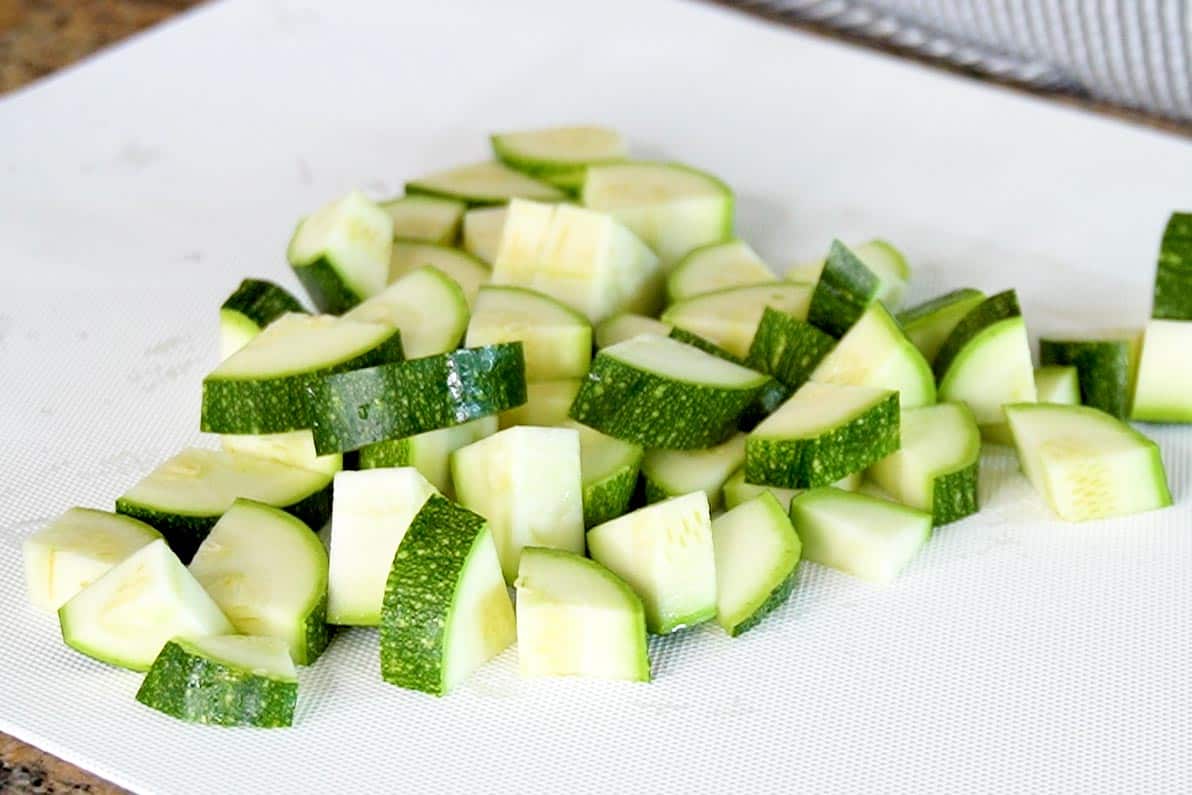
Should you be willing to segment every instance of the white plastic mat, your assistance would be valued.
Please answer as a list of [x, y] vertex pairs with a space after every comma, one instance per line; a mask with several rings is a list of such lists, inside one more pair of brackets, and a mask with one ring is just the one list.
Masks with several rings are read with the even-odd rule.
[[646, 2], [350, 3], [255, 3], [245, 0], [213, 6], [0, 103], [0, 609], [6, 620], [0, 656], [0, 728], [134, 790], [153, 793], [390, 792], [1189, 791], [1192, 778], [1192, 428], [1148, 428], [1161, 443], [1177, 507], [1131, 519], [1069, 526], [1052, 520], [1006, 454], [986, 459], [981, 515], [943, 529], [899, 581], [883, 590], [808, 564], [792, 600], [759, 628], [734, 641], [709, 626], [653, 644], [654, 684], [520, 681], [512, 649], [444, 700], [406, 692], [380, 682], [375, 639], [366, 631], [344, 633], [302, 678], [297, 724], [291, 731], [226, 730], [181, 725], [134, 702], [139, 676], [88, 660], [61, 645], [54, 620], [25, 606], [19, 547], [27, 532], [72, 504], [104, 506], [154, 464], [197, 437], [199, 381], [216, 359], [216, 306], [244, 274], [295, 282], [285, 269], [284, 246], [296, 217], [353, 186], [396, 193], [404, 177], [484, 155], [488, 130], [591, 119], [623, 128], [641, 151], [705, 166], [739, 189], [739, 231], [778, 265], [820, 254], [833, 234], [852, 241], [881, 234], [906, 249], [916, 270], [913, 299], [953, 286], [1018, 287], [1033, 331], [1141, 325], [1147, 313], [1158, 237], [1170, 209], [1192, 206], [1192, 147], [1188, 142], [966, 81], [700, 5]]

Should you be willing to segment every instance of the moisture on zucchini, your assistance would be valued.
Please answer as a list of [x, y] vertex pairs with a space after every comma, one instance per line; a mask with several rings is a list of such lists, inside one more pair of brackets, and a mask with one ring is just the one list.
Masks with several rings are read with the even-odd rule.
[[836, 340], [815, 326], [779, 311], [766, 307], [749, 348], [745, 363], [749, 368], [771, 375], [790, 390], [796, 390], [804, 384], [818, 365], [836, 344]]
[[595, 326], [595, 342], [598, 349], [606, 348], [645, 333], [667, 337], [673, 329], [670, 325], [648, 316], [632, 313], [620, 313], [601, 322]]
[[730, 239], [733, 226], [734, 202], [732, 191], [723, 182], [707, 173], [676, 163], [629, 162], [588, 167], [581, 194], [582, 204], [599, 211], [610, 213], [636, 233], [660, 258], [668, 269], [693, 249]]
[[1005, 412], [1024, 474], [1056, 514], [1062, 519], [1074, 522], [1134, 514], [1171, 505], [1172, 501], [1159, 448], [1154, 442], [1113, 416], [1092, 407], [1034, 403], [1007, 405]]
[[650, 505], [592, 528], [587, 535], [589, 556], [625, 581], [643, 601], [648, 630], [656, 634], [665, 634], [711, 619], [716, 613], [716, 574], [709, 508], [705, 492], [700, 491]]
[[961, 288], [936, 297], [899, 313], [897, 318], [907, 337], [923, 354], [929, 363], [934, 363], [940, 348], [956, 326], [966, 315], [985, 300], [986, 295], [977, 289]]
[[671, 303], [705, 293], [733, 287], [775, 282], [779, 279], [750, 246], [742, 240], [735, 239], [700, 247], [688, 253], [677, 263], [667, 278], [667, 296]]
[[592, 327], [587, 318], [564, 304], [543, 293], [519, 287], [491, 285], [481, 288], [476, 300], [465, 342], [468, 348], [504, 342], [520, 341], [523, 347], [527, 381], [543, 381], [584, 377], [589, 369], [592, 349]]
[[1069, 405], [1079, 405], [1081, 401], [1080, 396], [1080, 387], [1076, 368], [1072, 366], [1051, 365], [1035, 368], [1035, 380], [1038, 403], [1053, 403]]
[[141, 671], [148, 670], [166, 642], [174, 638], [188, 638], [231, 633], [235, 630], [217, 605], [165, 543], [159, 539], [144, 545], [78, 593], [58, 609], [58, 617], [64, 642], [77, 651], [109, 664]]
[[511, 584], [516, 577], [521, 550], [529, 546], [540, 546], [566, 550], [582, 554], [584, 550], [583, 494], [579, 434], [571, 428], [513, 427], [454, 451], [451, 458], [452, 477], [459, 504], [487, 518], [505, 579]]
[[429, 195], [461, 201], [470, 206], [505, 204], [515, 197], [547, 202], [564, 200], [568, 196], [565, 192], [549, 184], [533, 178], [496, 161], [483, 161], [433, 173], [405, 184], [405, 192], [410, 195]]
[[388, 325], [399, 329], [404, 353], [407, 358], [418, 358], [446, 352], [457, 348], [469, 324], [469, 301], [461, 286], [446, 273], [433, 266], [425, 265], [400, 276], [379, 293], [342, 315], [345, 320]]
[[289, 465], [265, 458], [197, 448], [187, 448], [157, 467], [117, 499], [116, 512], [142, 520], [160, 531], [176, 554], [185, 562], [189, 562], [195, 551], [221, 516], [241, 497], [278, 507], [293, 515], [312, 528], [320, 528], [330, 516], [332, 474]]
[[386, 582], [398, 546], [421, 507], [436, 491], [435, 487], [412, 466], [342, 472], [336, 476], [327, 588], [327, 622], [339, 625], [375, 626], [379, 624]]
[[589, 528], [622, 515], [627, 511], [635, 490], [643, 452], [640, 446], [614, 438], [580, 423], [568, 420], [562, 426], [575, 429], [579, 435], [583, 491], [584, 525]]
[[572, 406], [570, 417], [607, 434], [648, 448], [693, 449], [720, 443], [730, 434], [741, 414], [753, 403], [770, 378], [666, 337], [644, 334], [600, 351]]
[[457, 240], [466, 204], [458, 200], [421, 195], [399, 197], [379, 204], [392, 218], [395, 239], [418, 241], [442, 245], [453, 245]]
[[802, 544], [792, 525], [786, 510], [772, 494], [764, 493], [734, 507], [712, 521], [717, 588], [717, 621], [728, 634], [735, 637], [752, 628], [787, 600], [793, 590], [797, 568], [801, 558]]
[[394, 326], [351, 321], [331, 316], [287, 315], [274, 323], [235, 354], [222, 362], [204, 378], [200, 427], [207, 432], [235, 434], [267, 434], [311, 428], [310, 391], [313, 381], [322, 375], [397, 361], [404, 357], [400, 332]]
[[383, 679], [391, 684], [440, 696], [449, 692], [488, 660], [505, 650], [516, 638], [514, 613], [486, 519], [435, 494], [422, 506], [398, 547], [386, 584], [380, 628], [380, 658]]
[[1173, 212], [1169, 219], [1162, 238], [1156, 272], [1154, 291], [1152, 317], [1156, 319], [1186, 321], [1192, 320], [1192, 213]]
[[899, 448], [899, 400], [897, 392], [869, 387], [808, 382], [749, 434], [746, 445], [745, 474], [746, 482], [790, 488], [802, 488], [826, 485], [866, 468]]
[[698, 450], [646, 450], [641, 466], [646, 500], [651, 503], [701, 490], [707, 495], [711, 511], [719, 510], [722, 505], [722, 488], [730, 475], [745, 463], [746, 434], [738, 433], [720, 445]]
[[[778, 500], [785, 510], [789, 509], [791, 500], [806, 489], [792, 489], [748, 483], [745, 477], [745, 470], [742, 466], [726, 481], [722, 490], [724, 508], [731, 509], [764, 493], [770, 493]], [[844, 477], [830, 485], [846, 491], [856, 491], [861, 487], [863, 473], [858, 472]]]
[[[875, 298], [881, 301], [893, 311], [899, 307], [910, 278], [910, 269], [903, 254], [896, 248], [886, 241], [878, 239], [847, 247], [877, 278], [879, 283]], [[785, 277], [794, 281], [817, 282], [820, 278], [826, 263], [826, 258], [802, 265], [797, 265], [788, 270]]]
[[624, 581], [599, 563], [569, 552], [538, 547], [528, 547], [523, 551], [516, 583], [516, 610], [519, 668], [523, 677], [577, 676], [616, 680], [649, 681], [650, 673], [645, 616], [642, 601]]
[[462, 290], [469, 306], [473, 303], [480, 286], [487, 283], [491, 277], [491, 272], [485, 262], [467, 252], [447, 246], [415, 241], [396, 240], [393, 244], [388, 273], [387, 281], [391, 283], [424, 266], [432, 266], [453, 280]]
[[571, 407], [583, 383], [580, 378], [533, 382], [526, 383], [526, 401], [520, 405], [502, 412], [498, 415], [500, 428], [505, 429], [517, 426], [557, 426], [563, 424], [568, 418]]
[[239, 455], [249, 455], [272, 460], [286, 465], [304, 468], [331, 476], [343, 469], [343, 456], [338, 453], [318, 455], [315, 449], [313, 437], [309, 429], [263, 435], [242, 434], [225, 434], [220, 437], [221, 445], [226, 452]]
[[464, 215], [462, 231], [462, 248], [470, 255], [491, 266], [496, 257], [500, 242], [507, 210], [505, 206], [479, 207], [468, 210]]
[[787, 282], [772, 283], [731, 288], [703, 294], [672, 304], [661, 316], [662, 321], [700, 336], [721, 347], [742, 360], [746, 357], [765, 310], [770, 308], [798, 319], [806, 319], [812, 289], [809, 285]]
[[576, 125], [492, 134], [490, 140], [494, 156], [507, 165], [522, 172], [543, 178], [561, 175], [569, 175], [588, 166], [620, 161], [628, 156], [627, 142], [616, 130], [592, 125]]
[[1130, 415], [1130, 402], [1133, 394], [1140, 338], [1129, 338], [1086, 340], [1068, 340], [1040, 339], [1040, 360], [1042, 365], [1070, 365], [1076, 368], [1080, 387], [1081, 403], [1104, 411], [1123, 420]]
[[1192, 322], [1168, 320], [1151, 320], [1146, 327], [1133, 401], [1132, 419], [1153, 422], [1192, 423], [1192, 367], [1188, 367], [1188, 353], [1192, 348]]
[[868, 476], [898, 502], [932, 514], [935, 526], [953, 522], [978, 511], [978, 477], [981, 435], [970, 410], [964, 404], [944, 403], [903, 411], [900, 420], [900, 448], [868, 469]]
[[189, 565], [190, 571], [241, 634], [275, 637], [284, 641], [295, 664], [312, 664], [329, 642], [326, 621], [328, 578], [328, 555], [319, 538], [308, 526], [286, 512], [252, 500], [237, 499], [211, 530]]
[[358, 452], [358, 469], [397, 467], [414, 467], [440, 492], [449, 497], [454, 495], [451, 479], [449, 462], [451, 453], [460, 448], [491, 435], [498, 431], [498, 416], [488, 416], [459, 425], [426, 432], [408, 437], [383, 441], [364, 446]]
[[286, 313], [301, 313], [306, 312], [300, 302], [283, 288], [269, 281], [249, 278], [243, 280], [239, 286], [222, 304], [220, 310], [220, 358], [225, 359], [237, 351], [269, 324]]
[[354, 450], [371, 443], [410, 436], [471, 421], [523, 404], [527, 399], [521, 343], [506, 343], [478, 348], [467, 348], [429, 357], [330, 375], [317, 379], [311, 387], [312, 425], [316, 448], [320, 453]]
[[528, 288], [544, 293], [579, 312], [595, 323], [623, 311], [652, 311], [656, 308], [661, 287], [658, 257], [627, 228], [609, 214], [569, 205], [552, 205], [515, 199], [509, 206], [492, 272], [493, 283]]
[[319, 311], [338, 314], [380, 291], [386, 283], [393, 240], [393, 220], [389, 213], [359, 192], [352, 192], [345, 197], [324, 206], [300, 222], [291, 240], [287, 253], [288, 261]]
[[898, 391], [902, 408], [911, 408], [934, 403], [936, 399], [936, 384], [931, 368], [917, 348], [908, 340], [882, 302], [873, 302], [810, 373], [810, 380], [828, 383], [882, 388]]
[[802, 559], [840, 570], [850, 575], [879, 583], [887, 583], [894, 580], [932, 535], [932, 515], [874, 496], [825, 487], [810, 490], [791, 500], [790, 515], [795, 529], [803, 544]]
[[838, 240], [833, 240], [810, 301], [807, 314], [807, 321], [837, 338], [847, 332], [877, 298], [880, 282], [877, 276], [847, 247]]
[[130, 517], [76, 506], [70, 509], [25, 539], [22, 548], [26, 585], [30, 603], [39, 610], [54, 612], [79, 592], [145, 545], [162, 537], [153, 527]]
[[277, 638], [237, 635], [215, 635], [187, 640], [179, 638], [167, 642], [151, 666], [135, 696], [138, 701], [153, 709], [184, 721], [220, 726], [283, 727], [292, 725], [298, 689], [297, 674], [284, 642]]

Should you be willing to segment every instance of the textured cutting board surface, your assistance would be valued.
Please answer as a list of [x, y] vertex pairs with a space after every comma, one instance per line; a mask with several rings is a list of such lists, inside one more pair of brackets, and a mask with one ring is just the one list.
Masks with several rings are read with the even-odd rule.
[[831, 238], [886, 237], [905, 249], [916, 271], [911, 300], [953, 287], [1018, 288], [1033, 333], [1140, 326], [1146, 318], [1158, 239], [1169, 210], [1192, 207], [1192, 148], [1186, 142], [816, 39], [703, 5], [623, 0], [580, 5], [524, 0], [500, 3], [255, 3], [243, 0], [212, 5], [0, 103], [0, 440], [0, 605], [8, 621], [0, 664], [0, 728], [132, 789], [145, 792], [380, 791], [788, 791], [1180, 790], [1192, 786], [1192, 576], [1192, 428], [1146, 428], [1161, 444], [1177, 506], [1133, 519], [1070, 525], [1054, 522], [1004, 450], [985, 457], [982, 514], [942, 530], [898, 582], [881, 589], [808, 564], [792, 600], [759, 628], [734, 641], [709, 626], [652, 643], [656, 682], [645, 686], [519, 680], [512, 649], [445, 700], [404, 692], [379, 681], [375, 636], [359, 629], [341, 634], [317, 665], [302, 671], [297, 727], [287, 731], [222, 730], [177, 724], [133, 701], [140, 676], [87, 660], [61, 645], [55, 621], [25, 606], [20, 558], [22, 537], [72, 504], [102, 507], [180, 445], [197, 442], [199, 380], [216, 363], [216, 306], [245, 274], [296, 284], [285, 267], [284, 247], [297, 217], [354, 186], [389, 196], [410, 176], [485, 156], [487, 131], [591, 120], [622, 128], [642, 155], [690, 161], [721, 176], [738, 190], [738, 231], [778, 266], [819, 256]]

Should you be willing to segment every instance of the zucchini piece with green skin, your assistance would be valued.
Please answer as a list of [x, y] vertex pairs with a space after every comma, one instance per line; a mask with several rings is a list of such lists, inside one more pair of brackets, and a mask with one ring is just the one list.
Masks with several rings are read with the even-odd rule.
[[250, 278], [243, 280], [239, 286], [222, 304], [220, 310], [220, 357], [225, 359], [240, 349], [268, 325], [285, 313], [302, 313], [306, 311], [298, 300], [283, 288], [269, 281]]
[[136, 700], [149, 707], [183, 721], [219, 726], [284, 727], [292, 725], [298, 689], [297, 675], [284, 642], [276, 638], [235, 635], [219, 635], [186, 640], [178, 638], [167, 643], [154, 661], [136, 694]]
[[810, 377], [812, 372], [837, 343], [835, 339], [815, 326], [767, 307], [764, 311], [744, 363], [752, 369], [769, 374], [792, 391], [802, 386]]
[[641, 464], [647, 502], [652, 503], [701, 490], [708, 496], [710, 509], [716, 511], [722, 507], [722, 489], [730, 475], [744, 464], [745, 456], [746, 434], [738, 433], [720, 445], [700, 450], [647, 450]]
[[606, 348], [645, 333], [667, 337], [673, 330], [670, 325], [648, 316], [632, 313], [621, 313], [598, 323], [595, 327], [595, 340], [597, 349]]
[[183, 562], [189, 562], [200, 544], [219, 519], [240, 496], [280, 508], [313, 528], [321, 527], [330, 516], [332, 474], [288, 465], [266, 458], [188, 447], [157, 467], [116, 500], [116, 513], [133, 517], [156, 528]]
[[200, 427], [202, 431], [231, 434], [269, 434], [311, 428], [310, 389], [319, 376], [403, 360], [403, 350], [400, 332], [393, 326], [344, 320], [330, 316], [287, 315], [274, 323], [235, 354], [221, 363], [204, 378]]
[[310, 399], [314, 440], [318, 453], [345, 452], [384, 440], [401, 438], [466, 423], [523, 404], [527, 398], [521, 343], [505, 343], [481, 348], [466, 348], [435, 356], [329, 375], [316, 380], [311, 386]]
[[641, 600], [624, 581], [603, 566], [582, 556], [555, 549], [528, 547], [523, 552], [515, 585], [519, 669], [523, 677], [576, 676], [616, 680], [649, 681], [650, 673], [645, 616]]
[[801, 558], [802, 544], [784, 508], [772, 494], [764, 493], [734, 507], [712, 521], [717, 587], [717, 622], [730, 636], [735, 637], [751, 629], [788, 599], [794, 588], [797, 568]]
[[457, 282], [441, 270], [427, 264], [399, 277], [378, 294], [368, 299], [343, 315], [344, 320], [388, 325], [399, 329], [405, 358], [419, 358], [446, 352], [457, 348], [469, 324], [469, 302], [463, 290]]
[[837, 338], [849, 330], [877, 297], [880, 281], [864, 262], [838, 240], [833, 240], [831, 247], [811, 298], [807, 314], [807, 321]]
[[274, 637], [284, 640], [295, 663], [303, 665], [312, 664], [327, 646], [328, 554], [318, 537], [305, 523], [278, 509], [252, 500], [238, 499], [214, 526], [189, 565], [190, 571], [241, 634]]
[[1056, 514], [1066, 521], [1075, 522], [1129, 515], [1169, 506], [1172, 500], [1160, 451], [1156, 444], [1123, 421], [1095, 408], [1053, 404], [1023, 403], [1006, 406], [1006, 416], [1024, 474]]
[[700, 336], [721, 347], [740, 359], [746, 358], [766, 307], [799, 319], [806, 319], [812, 292], [811, 285], [788, 282], [771, 283], [732, 288], [703, 294], [671, 305], [661, 316], [662, 321]]
[[492, 273], [493, 283], [537, 290], [583, 314], [594, 324], [621, 311], [653, 310], [659, 302], [662, 278], [656, 255], [627, 228], [608, 214], [570, 205], [551, 205], [515, 199], [509, 205]]
[[932, 535], [932, 515], [874, 496], [825, 487], [810, 490], [792, 499], [790, 511], [792, 523], [803, 544], [802, 559], [840, 570], [849, 575], [884, 584], [894, 580]]
[[327, 205], [300, 221], [288, 247], [287, 259], [319, 311], [334, 314], [341, 313], [381, 290], [385, 286], [393, 239], [393, 221], [389, 213], [357, 191]]
[[973, 309], [958, 323], [936, 355], [935, 368], [940, 377], [938, 395], [942, 402], [965, 402], [973, 412], [985, 438], [998, 441], [1005, 438], [1003, 404], [1035, 401], [1037, 397], [1030, 346], [1025, 324], [1019, 309], [1015, 293], [1011, 290], [990, 297]]
[[902, 408], [911, 408], [934, 403], [937, 397], [935, 381], [930, 366], [919, 351], [906, 337], [883, 304], [874, 301], [809, 375], [811, 381], [847, 385], [876, 387], [898, 391]]
[[1080, 390], [1076, 367], [1072, 366], [1049, 365], [1035, 368], [1035, 380], [1037, 396], [1037, 402], [1076, 405], [1080, 404]]
[[505, 579], [512, 584], [517, 574], [521, 550], [529, 545], [561, 549], [582, 554], [584, 550], [583, 494], [579, 437], [577, 431], [568, 428], [514, 427], [500, 432], [455, 451], [451, 457], [452, 476], [459, 504], [487, 518]]
[[233, 627], [213, 600], [163, 541], [159, 539], [144, 545], [66, 602], [58, 611], [62, 636], [68, 646], [90, 657], [121, 667], [142, 671], [148, 670], [164, 645], [171, 639], [233, 633]]
[[408, 195], [425, 195], [462, 201], [469, 206], [497, 205], [504, 204], [515, 198], [523, 198], [547, 202], [566, 200], [567, 195], [560, 189], [515, 170], [497, 161], [483, 161], [433, 173], [406, 183], [405, 190]]
[[936, 297], [899, 313], [897, 319], [907, 337], [921, 351], [928, 362], [933, 364], [940, 348], [959, 322], [986, 299], [985, 293], [975, 289], [962, 288]]
[[821, 487], [864, 469], [899, 448], [899, 400], [897, 392], [869, 387], [809, 382], [799, 389], [791, 398], [750, 433], [746, 442], [745, 478], [747, 482], [789, 488]]
[[583, 205], [599, 211], [610, 213], [640, 237], [660, 258], [667, 270], [689, 252], [702, 246], [727, 240], [732, 236], [734, 208], [733, 194], [726, 184], [709, 174], [681, 164], [638, 161], [594, 166], [587, 168], [581, 196]]
[[380, 658], [383, 679], [391, 684], [440, 696], [450, 691], [486, 662], [507, 648], [516, 638], [514, 613], [486, 519], [435, 494], [422, 506], [398, 547], [386, 584], [380, 628]]
[[466, 206], [465, 202], [439, 197], [414, 195], [398, 197], [379, 204], [392, 218], [395, 239], [417, 241], [445, 245], [453, 245], [458, 237]]
[[[722, 490], [724, 508], [731, 509], [766, 492], [772, 494], [787, 511], [794, 496], [803, 493], [804, 489], [791, 489], [747, 483], [745, 476], [745, 470], [743, 465], [726, 481]], [[846, 491], [856, 491], [862, 486], [862, 473], [858, 472], [845, 477], [830, 485]]]
[[129, 517], [97, 510], [76, 507], [70, 509], [25, 539], [22, 548], [26, 585], [30, 603], [37, 609], [47, 612], [55, 612], [78, 593], [146, 544], [161, 538], [160, 533], [149, 525]]
[[1076, 368], [1080, 385], [1081, 403], [1104, 411], [1123, 420], [1130, 415], [1130, 402], [1133, 394], [1138, 360], [1139, 338], [1129, 339], [1067, 340], [1040, 339], [1040, 360], [1043, 365], [1070, 365]]
[[586, 529], [618, 517], [626, 512], [635, 490], [643, 454], [642, 447], [609, 436], [580, 423], [568, 420], [562, 426], [575, 429], [579, 435], [583, 490], [584, 524]]
[[1192, 213], [1173, 212], [1169, 219], [1162, 238], [1156, 271], [1152, 315], [1153, 319], [1187, 321], [1192, 320]]
[[[760, 391], [757, 399], [740, 417], [738, 427], [744, 430], [750, 429], [775, 410], [790, 396], [791, 390], [776, 379], [770, 378]], [[671, 329], [668, 337], [710, 354], [742, 366], [749, 366], [740, 358], [735, 356], [724, 349], [698, 336], [680, 328]]]
[[624, 580], [642, 600], [648, 630], [655, 634], [665, 634], [709, 620], [716, 615], [716, 573], [709, 507], [705, 493], [699, 491], [650, 505], [592, 528], [587, 535], [590, 557]]
[[481, 261], [491, 266], [496, 257], [507, 212], [506, 206], [496, 206], [469, 209], [464, 215], [461, 244], [464, 251]]
[[696, 248], [686, 255], [677, 263], [667, 278], [667, 296], [670, 303], [705, 293], [733, 287], [775, 282], [779, 278], [746, 242], [737, 239]]
[[319, 456], [315, 450], [313, 437], [309, 429], [262, 435], [240, 434], [225, 434], [220, 437], [222, 450], [235, 455], [248, 455], [271, 460], [290, 466], [300, 467], [331, 476], [343, 469], [343, 455], [336, 453]]
[[945, 403], [903, 411], [900, 420], [900, 449], [870, 467], [868, 476], [898, 502], [932, 514], [935, 526], [953, 522], [978, 511], [978, 477], [981, 439], [979, 430], [970, 410], [963, 404]]
[[484, 262], [465, 252], [452, 247], [415, 241], [396, 240], [393, 245], [387, 282], [391, 283], [424, 266], [432, 266], [450, 278], [461, 288], [469, 306], [473, 303], [480, 287], [491, 279], [491, 271]]
[[693, 450], [722, 442], [731, 432], [740, 416], [756, 399], [770, 378], [668, 338], [644, 334], [600, 351], [571, 408], [570, 417], [603, 433], [646, 447]]
[[582, 379], [575, 378], [550, 381], [530, 382], [526, 383], [526, 401], [519, 406], [503, 411], [499, 415], [499, 426], [501, 430], [519, 426], [560, 426], [568, 419], [570, 409], [583, 383]]
[[628, 154], [628, 144], [616, 130], [592, 125], [575, 125], [492, 134], [490, 140], [494, 156], [507, 165], [519, 171], [542, 178], [554, 175], [569, 175], [588, 166], [624, 160]]
[[587, 318], [564, 304], [543, 293], [519, 287], [488, 285], [480, 289], [467, 330], [465, 344], [470, 347], [506, 342], [519, 341], [523, 344], [527, 381], [545, 381], [583, 377], [589, 369], [592, 349], [592, 327]]
[[1192, 369], [1187, 366], [1187, 353], [1192, 347], [1192, 322], [1167, 320], [1150, 320], [1145, 331], [1136, 385], [1133, 398], [1132, 419], [1151, 422], [1192, 423]]
[[[879, 239], [848, 247], [852, 252], [880, 281], [875, 298], [881, 301], [893, 311], [899, 307], [910, 279], [910, 269], [903, 254], [896, 248], [886, 241]], [[786, 278], [796, 281], [817, 282], [820, 278], [826, 263], [826, 258], [803, 265], [796, 265], [787, 271]]]
[[386, 583], [394, 556], [401, 541], [422, 505], [436, 492], [436, 488], [413, 467], [390, 468], [342, 472], [336, 476], [327, 586], [327, 622], [338, 625], [379, 626]]
[[399, 439], [388, 440], [367, 445], [360, 449], [358, 455], [358, 469], [396, 467], [414, 467], [440, 492], [449, 497], [454, 496], [450, 473], [450, 456], [455, 450], [496, 433], [498, 428], [498, 416], [488, 416], [459, 425], [427, 432]]

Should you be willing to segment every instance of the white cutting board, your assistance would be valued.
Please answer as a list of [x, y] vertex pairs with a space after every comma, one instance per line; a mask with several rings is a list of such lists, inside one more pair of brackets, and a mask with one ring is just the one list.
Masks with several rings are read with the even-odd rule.
[[1192, 207], [1192, 147], [1185, 141], [794, 32], [698, 3], [598, 2], [257, 3], [243, 0], [210, 6], [0, 103], [0, 610], [5, 618], [0, 665], [0, 728], [136, 791], [163, 793], [506, 791], [524, 792], [1001, 791], [1187, 790], [1192, 784], [1192, 429], [1158, 429], [1177, 507], [1132, 519], [1071, 526], [1053, 521], [1006, 454], [986, 459], [981, 515], [943, 529], [899, 581], [883, 590], [808, 564], [793, 600], [753, 632], [733, 641], [709, 626], [653, 644], [654, 684], [520, 681], [512, 649], [444, 700], [402, 691], [380, 682], [375, 639], [364, 630], [342, 634], [313, 668], [302, 671], [297, 727], [287, 731], [227, 730], [181, 725], [134, 702], [140, 676], [92, 662], [61, 645], [54, 620], [25, 606], [19, 552], [23, 535], [72, 504], [106, 506], [141, 474], [197, 435], [199, 381], [216, 360], [216, 306], [244, 274], [294, 282], [283, 249], [297, 216], [356, 186], [387, 195], [421, 172], [485, 156], [487, 131], [592, 119], [625, 130], [641, 153], [684, 160], [718, 173], [739, 191], [739, 230], [778, 265], [819, 255], [834, 234], [848, 241], [883, 235], [906, 249], [917, 272], [913, 299], [950, 287], [1018, 288], [1032, 328], [1139, 326], [1147, 314], [1158, 237], [1170, 209]]

